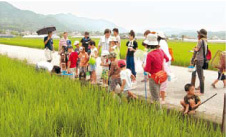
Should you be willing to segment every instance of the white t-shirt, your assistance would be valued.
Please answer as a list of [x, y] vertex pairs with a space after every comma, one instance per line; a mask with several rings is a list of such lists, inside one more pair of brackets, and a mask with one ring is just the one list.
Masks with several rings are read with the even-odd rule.
[[98, 45], [98, 46], [102, 47], [102, 49], [101, 56], [104, 50], [109, 51], [110, 44], [109, 39], [110, 41], [110, 37], [108, 38], [107, 39], [105, 36], [101, 37]]
[[51, 63], [44, 61], [40, 61], [42, 62], [38, 62], [36, 65], [36, 68], [39, 69], [43, 69], [48, 71], [51, 72], [53, 68], [53, 65]]
[[96, 47], [92, 49], [91, 47], [91, 52], [90, 56], [94, 56], [95, 58], [95, 52], [97, 52], [98, 51]]
[[160, 44], [160, 49], [162, 49], [169, 59], [171, 61], [172, 58], [169, 52], [168, 44], [167, 44], [166, 40], [160, 40], [159, 46]]
[[[107, 64], [110, 65], [110, 60], [105, 58], [102, 58], [102, 60], [103, 64]], [[109, 70], [109, 66], [103, 66], [102, 69], [105, 70]]]
[[126, 80], [126, 83], [124, 87], [124, 91], [131, 90], [132, 86], [132, 82], [131, 77], [132, 73], [130, 69], [124, 69], [126, 70], [122, 70], [120, 73], [120, 77], [122, 81], [125, 80]]
[[118, 36], [117, 34], [116, 39], [120, 48], [121, 45], [121, 40], [119, 34]]

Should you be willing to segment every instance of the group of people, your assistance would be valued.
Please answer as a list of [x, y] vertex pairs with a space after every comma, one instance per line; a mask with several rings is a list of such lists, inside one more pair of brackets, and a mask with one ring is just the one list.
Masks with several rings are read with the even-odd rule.
[[[118, 28], [113, 28], [113, 36], [111, 36], [111, 30], [107, 28], [104, 32], [104, 36], [100, 38], [98, 45], [89, 37], [89, 33], [85, 32], [84, 36], [79, 43], [79, 40], [74, 42], [75, 49], [72, 45], [72, 43], [68, 38], [68, 33], [64, 32], [59, 44], [58, 53], [60, 56], [60, 62], [59, 66], [51, 66], [52, 68], [51, 72], [59, 73], [64, 72], [68, 74], [72, 74], [72, 78], [78, 78], [81, 80], [86, 79], [86, 75], [90, 74], [90, 78], [91, 84], [97, 84], [97, 78], [96, 71], [97, 65], [96, 61], [99, 55], [101, 55], [101, 61], [100, 65], [102, 68], [101, 78], [103, 87], [109, 87], [110, 92], [115, 93], [116, 87], [118, 84], [121, 89], [121, 93], [124, 93], [128, 97], [133, 98], [137, 98], [137, 96], [131, 92], [133, 82], [136, 81], [136, 75], [134, 55], [138, 48], [138, 43], [135, 37], [135, 33], [132, 29], [129, 33], [129, 39], [127, 43], [126, 61], [120, 59], [120, 54], [121, 42]], [[149, 82], [149, 88], [153, 102], [160, 102], [161, 97], [161, 104], [165, 104], [165, 93], [167, 88], [167, 84], [170, 79], [170, 67], [172, 58], [172, 54], [169, 49], [164, 33], [160, 32], [159, 33], [148, 30], [144, 32], [145, 40], [141, 43], [145, 48], [144, 60], [142, 65], [144, 72], [144, 80], [141, 82]], [[197, 108], [201, 102], [198, 96], [194, 93], [195, 79], [197, 72], [200, 82], [200, 95], [204, 93], [204, 83], [203, 66], [205, 61], [205, 57], [208, 51], [207, 38], [207, 30], [201, 29], [198, 33], [198, 43], [194, 50], [194, 54], [191, 60], [191, 64], [196, 66], [196, 70], [192, 74], [192, 78], [191, 83], [185, 85], [185, 90], [187, 94], [181, 104], [184, 108], [184, 114], [191, 112]], [[49, 32], [47, 37], [44, 38], [45, 50], [45, 54], [48, 63], [52, 61], [53, 41], [51, 37], [53, 32]], [[40, 68], [41, 64], [36, 66]]]

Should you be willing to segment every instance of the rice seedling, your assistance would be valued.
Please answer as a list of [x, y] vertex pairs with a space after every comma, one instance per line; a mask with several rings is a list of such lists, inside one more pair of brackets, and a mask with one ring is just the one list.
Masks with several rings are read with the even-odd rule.
[[98, 87], [89, 85], [84, 86], [78, 81], [72, 80], [68, 78], [56, 76], [51, 76], [46, 72], [39, 72], [35, 71], [34, 67], [26, 64], [25, 62], [14, 60], [4, 56], [0, 56], [0, 84], [0, 136], [4, 137], [9, 136], [25, 137], [30, 136], [40, 137], [47, 136], [105, 136], [117, 136], [125, 137], [129, 136], [140, 137], [156, 136], [167, 137], [198, 136], [207, 137], [223, 137], [219, 127], [214, 128], [211, 123], [209, 126], [205, 121], [200, 120], [196, 121], [189, 117], [184, 117], [179, 113], [175, 111], [170, 111], [169, 113], [165, 110], [162, 111], [156, 110], [156, 108], [142, 101], [119, 102], [106, 92]]

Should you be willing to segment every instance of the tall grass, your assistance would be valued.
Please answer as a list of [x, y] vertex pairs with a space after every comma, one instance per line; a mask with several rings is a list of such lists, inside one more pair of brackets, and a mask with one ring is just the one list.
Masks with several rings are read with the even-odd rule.
[[153, 107], [141, 101], [133, 101], [129, 103], [125, 102], [120, 103], [103, 90], [97, 87], [88, 85], [83, 87], [80, 82], [57, 76], [51, 76], [45, 72], [36, 72], [34, 68], [26, 64], [26, 63], [10, 59], [4, 56], [0, 56], [0, 105], [0, 137], [6, 137], [11, 136], [22, 137], [35, 136], [39, 137], [66, 136], [91, 136], [95, 137], [100, 136], [107, 137], [109, 136], [120, 137], [148, 137], [152, 136], [171, 137], [194, 136], [201, 137], [218, 137], [223, 136], [218, 128], [214, 130], [213, 126], [209, 126], [202, 120], [196, 122], [192, 119], [188, 117], [182, 117], [178, 112], [171, 111], [168, 115], [166, 109], [161, 113]]
[[[174, 65], [182, 66], [186, 67], [189, 66], [191, 57], [192, 57], [192, 53], [188, 52], [189, 51], [193, 49], [196, 45], [196, 43], [194, 42], [190, 42], [172, 41], [168, 41], [169, 47], [173, 49], [175, 60], [175, 61], [171, 63]], [[44, 47], [43, 43], [43, 39], [25, 38], [18, 37], [14, 38], [0, 38], [0, 43], [4, 44], [22, 46], [34, 48], [38, 48], [43, 49]], [[222, 51], [226, 50], [226, 46], [225, 43], [208, 43], [209, 47], [212, 52], [213, 56], [215, 54], [217, 50], [222, 50]], [[121, 45], [121, 57], [124, 58], [125, 58], [127, 49], [126, 44], [126, 42], [129, 40], [123, 39], [122, 38]], [[55, 50], [58, 50], [59, 39], [54, 39], [54, 46]], [[138, 48], [140, 49], [144, 49], [144, 47], [142, 45], [142, 40], [139, 39], [138, 42]], [[71, 38], [72, 42], [72, 43], [76, 40], [81, 40], [78, 38]], [[98, 45], [99, 39], [94, 39], [94, 40], [96, 43], [96, 45]], [[210, 69], [214, 69], [211, 67], [210, 65]]]

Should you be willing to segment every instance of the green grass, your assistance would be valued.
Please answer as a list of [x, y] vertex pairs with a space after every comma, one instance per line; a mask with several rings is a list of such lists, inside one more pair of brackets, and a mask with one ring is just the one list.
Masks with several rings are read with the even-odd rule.
[[[190, 42], [172, 41], [168, 41], [169, 47], [173, 49], [175, 61], [171, 63], [174, 65], [182, 66], [186, 67], [189, 66], [191, 57], [192, 57], [192, 53], [188, 52], [189, 51], [193, 49], [196, 45], [196, 43], [194, 42]], [[0, 43], [4, 44], [13, 45], [23, 46], [27, 47], [38, 48], [43, 49], [43, 39], [35, 39], [16, 37], [18, 38], [0, 38]], [[210, 49], [212, 53], [212, 55], [213, 57], [217, 50], [222, 50], [222, 51], [226, 50], [225, 43], [208, 43]], [[126, 44], [127, 40], [123, 39], [121, 43], [121, 57], [124, 58], [127, 50]], [[54, 46], [55, 50], [59, 50], [58, 49], [59, 40], [55, 39], [54, 40]], [[142, 40], [138, 40], [138, 47], [139, 49], [143, 49], [144, 48], [141, 43], [142, 43]], [[81, 40], [77, 38], [71, 38], [72, 42], [73, 42], [76, 40]], [[97, 45], [99, 41], [99, 39], [94, 39], [96, 43]], [[211, 67], [210, 65], [210, 69], [214, 69]]]
[[205, 121], [200, 120], [196, 122], [192, 119], [188, 117], [182, 117], [179, 113], [172, 111], [168, 114], [164, 109], [162, 114], [152, 106], [151, 106], [141, 101], [133, 101], [129, 103], [125, 102], [120, 103], [104, 91], [97, 87], [87, 86], [81, 86], [82, 83], [58, 76], [51, 76], [45, 72], [39, 72], [35, 71], [34, 67], [28, 65], [24, 62], [17, 61], [0, 55], [0, 77], [0, 131], [0, 137], [6, 137], [11, 136], [22, 137], [35, 136], [39, 137], [66, 136], [100, 136], [106, 137], [110, 136], [119, 137], [117, 136], [126, 137], [146, 137], [151, 136], [172, 137], [186, 137], [190, 136], [205, 137], [223, 137], [220, 131], [219, 126], [215, 131], [212, 124], [208, 125]]

